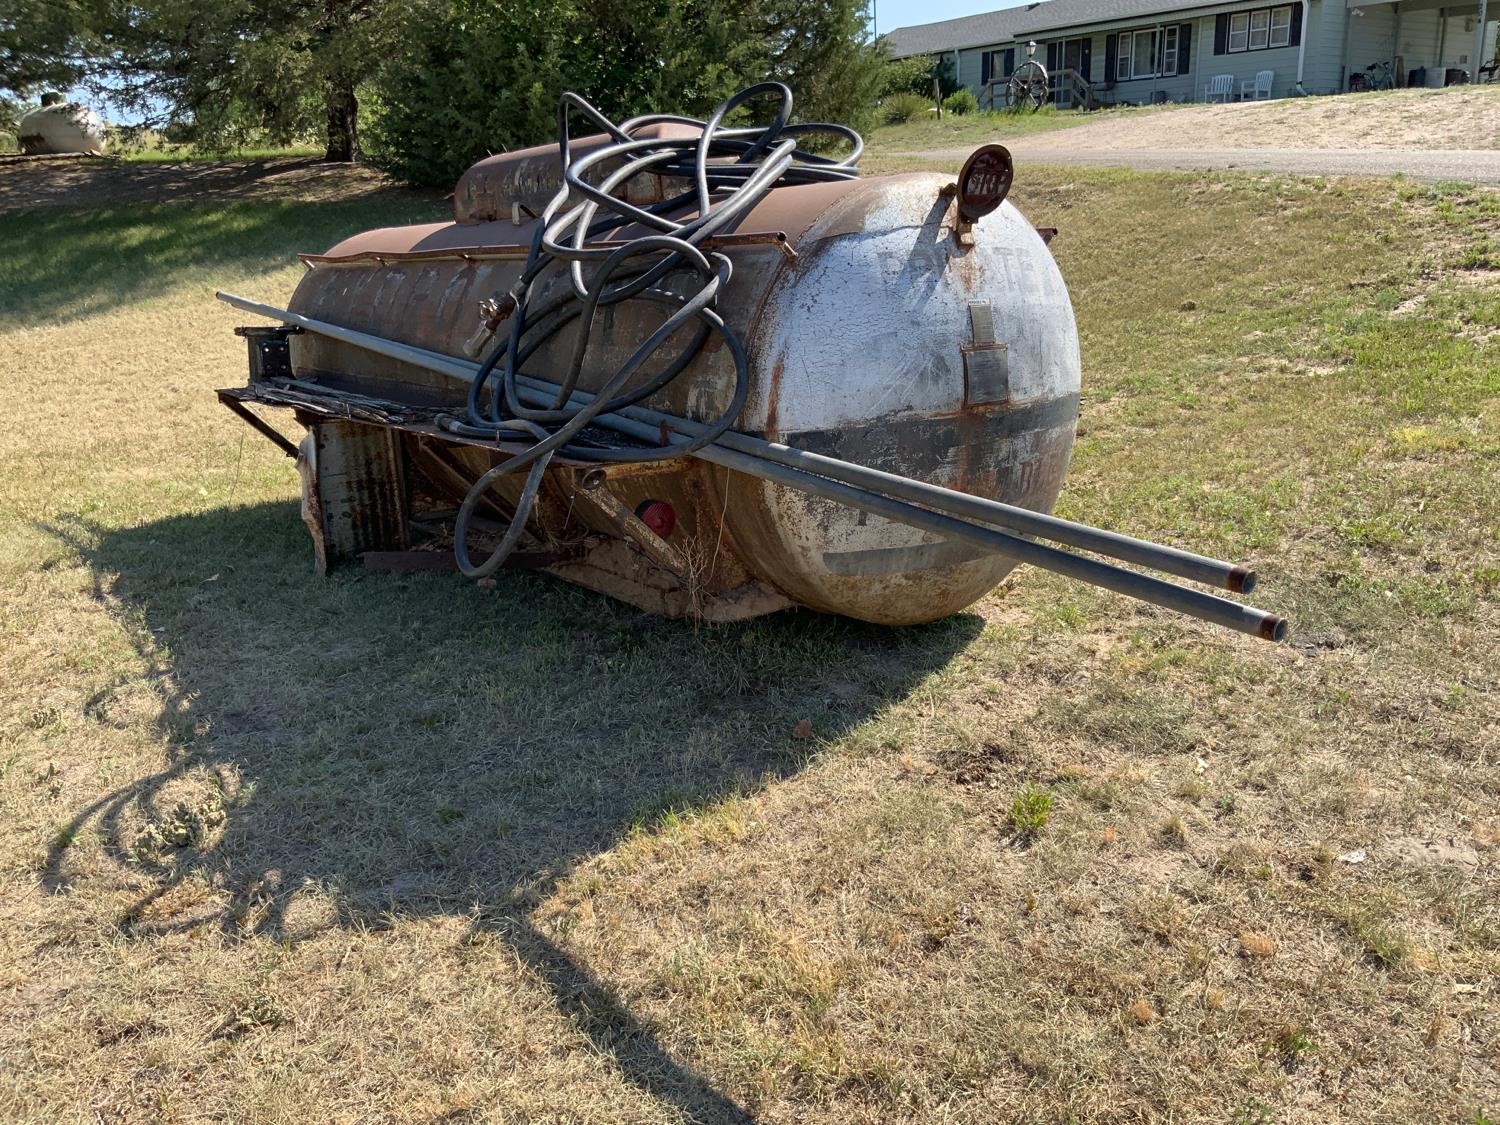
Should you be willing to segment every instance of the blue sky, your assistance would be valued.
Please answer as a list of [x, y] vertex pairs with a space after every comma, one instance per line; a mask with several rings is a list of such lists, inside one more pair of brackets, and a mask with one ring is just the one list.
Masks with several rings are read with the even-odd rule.
[[1029, 0], [990, 0], [986, 2], [971, 0], [873, 0], [879, 33], [885, 33], [895, 28], [933, 22], [1012, 7]]

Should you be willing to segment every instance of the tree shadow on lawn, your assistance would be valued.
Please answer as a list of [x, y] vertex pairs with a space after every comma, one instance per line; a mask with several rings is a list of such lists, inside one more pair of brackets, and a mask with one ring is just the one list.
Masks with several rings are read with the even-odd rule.
[[344, 237], [375, 227], [450, 219], [449, 206], [429, 196], [392, 187], [353, 199], [326, 201], [269, 198], [237, 199], [212, 203], [170, 203], [122, 205], [93, 209], [55, 207], [0, 213], [0, 311], [0, 330], [90, 316], [163, 294], [181, 283], [193, 272], [203, 271], [206, 289], [211, 275], [242, 274], [293, 265], [299, 252], [320, 253]]
[[[77, 814], [49, 855], [43, 882], [54, 893], [70, 886], [68, 840], [95, 831], [111, 861], [151, 885], [119, 922], [136, 939], [211, 925], [230, 935], [295, 940], [334, 925], [382, 927], [398, 917], [459, 916], [501, 936], [553, 991], [557, 1005], [635, 1085], [699, 1121], [748, 1120], [744, 1109], [666, 1052], [643, 1023], [529, 919], [534, 907], [568, 871], [635, 831], [651, 831], [668, 810], [690, 812], [799, 770], [814, 744], [792, 738], [798, 720], [811, 719], [817, 738], [836, 738], [907, 693], [976, 637], [983, 621], [964, 615], [922, 628], [887, 629], [802, 611], [721, 628], [666, 621], [542, 576], [502, 572], [493, 591], [449, 575], [389, 576], [351, 571], [316, 579], [295, 504], [273, 503], [178, 517], [119, 531], [72, 519], [50, 529], [77, 550], [94, 571], [96, 592], [131, 636], [161, 695], [157, 724], [169, 748], [166, 769], [107, 794]], [[334, 899], [337, 918], [300, 931], [287, 910], [305, 884]], [[171, 891], [189, 877], [216, 887], [221, 905], [185, 917], [171, 906]], [[114, 696], [140, 686], [139, 671], [89, 702], [88, 713], [103, 724], [128, 705]]]

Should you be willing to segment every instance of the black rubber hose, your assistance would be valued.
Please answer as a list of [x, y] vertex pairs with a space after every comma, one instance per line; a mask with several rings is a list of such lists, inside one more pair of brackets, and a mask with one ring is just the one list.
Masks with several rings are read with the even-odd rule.
[[[711, 237], [731, 233], [748, 212], [775, 186], [855, 179], [864, 142], [857, 132], [839, 124], [791, 123], [792, 93], [782, 83], [766, 82], [747, 87], [720, 105], [706, 121], [666, 114], [639, 116], [617, 125], [578, 94], [563, 93], [557, 108], [562, 184], [537, 221], [526, 263], [510, 295], [515, 300], [508, 334], [483, 360], [470, 386], [465, 419], [446, 419], [450, 431], [497, 441], [531, 441], [528, 447], [485, 472], [470, 489], [454, 521], [455, 557], [461, 572], [485, 578], [501, 566], [519, 542], [552, 457], [609, 462], [651, 461], [687, 455], [712, 443], [735, 423], [749, 395], [749, 363], [742, 342], [715, 309], [734, 269], [728, 255], [701, 246]], [[693, 438], [654, 447], [582, 440], [582, 433], [598, 415], [639, 403], [681, 376], [714, 333], [719, 335], [735, 367], [735, 390], [726, 409]], [[667, 317], [596, 390], [587, 405], [568, 404], [587, 367], [590, 332], [601, 309], [632, 300], [644, 300], [672, 309]], [[529, 469], [507, 530], [487, 557], [476, 565], [468, 554], [467, 531], [480, 500], [498, 479]], [[631, 205], [613, 194], [626, 181], [645, 172], [691, 182], [688, 190], [648, 206]], [[565, 370], [528, 373], [523, 365], [565, 329], [575, 334]], [[548, 409], [524, 405], [515, 380], [523, 373], [559, 384], [558, 396]], [[727, 128], [723, 121], [750, 101], [775, 97], [774, 117], [764, 126]], [[612, 141], [575, 159], [571, 152], [570, 119], [576, 113]], [[848, 143], [851, 152], [837, 159], [804, 152], [798, 138], [821, 135]], [[636, 387], [626, 388], [674, 336], [691, 331], [678, 353]], [[640, 130], [665, 123], [696, 127], [699, 134], [681, 138], [640, 138]], [[537, 298], [540, 280], [566, 270], [570, 286], [544, 301]], [[598, 244], [600, 237], [632, 223], [649, 232], [627, 241]], [[596, 183], [587, 182], [587, 173], [610, 160], [620, 165]], [[668, 277], [685, 281], [686, 295], [662, 287]]]

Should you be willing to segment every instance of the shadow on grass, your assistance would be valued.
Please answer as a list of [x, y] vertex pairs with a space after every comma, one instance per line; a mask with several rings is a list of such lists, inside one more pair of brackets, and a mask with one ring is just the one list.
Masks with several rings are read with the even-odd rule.
[[[534, 908], [570, 870], [634, 832], [652, 832], [666, 809], [689, 815], [801, 769], [815, 744], [791, 737], [797, 721], [810, 718], [818, 738], [836, 738], [904, 695], [978, 635], [980, 619], [961, 616], [928, 627], [892, 630], [809, 613], [788, 613], [732, 627], [701, 627], [647, 617], [631, 608], [544, 577], [503, 573], [494, 591], [443, 574], [402, 577], [351, 572], [315, 579], [295, 504], [277, 503], [178, 517], [126, 530], [107, 530], [76, 517], [50, 529], [90, 565], [101, 598], [130, 635], [161, 697], [158, 724], [169, 751], [166, 769], [107, 794], [75, 816], [48, 857], [43, 882], [54, 893], [70, 885], [68, 841], [96, 832], [112, 862], [150, 875], [154, 884], [119, 921], [123, 933], [138, 939], [205, 926], [292, 942], [335, 926], [384, 927], [394, 918], [453, 915], [503, 939], [552, 991], [558, 1008], [638, 1087], [699, 1121], [747, 1121], [744, 1109], [668, 1053], [639, 1018], [530, 919]], [[96, 722], [115, 723], [142, 680], [138, 671], [88, 703]], [[289, 909], [303, 888], [315, 887], [337, 910], [309, 929]], [[219, 906], [174, 910], [170, 892], [187, 878], [216, 888]]]
[[55, 322], [100, 313], [164, 293], [195, 272], [212, 273], [245, 273], [292, 265], [298, 252], [321, 252], [341, 238], [375, 227], [449, 218], [445, 204], [405, 190], [388, 189], [345, 200], [249, 199], [224, 202], [139, 204], [90, 209], [56, 207], [0, 213], [0, 311], [0, 329]]

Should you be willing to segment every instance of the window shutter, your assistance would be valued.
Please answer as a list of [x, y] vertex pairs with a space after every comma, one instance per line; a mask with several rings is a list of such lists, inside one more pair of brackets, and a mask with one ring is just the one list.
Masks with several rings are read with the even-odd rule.
[[1111, 34], [1106, 36], [1105, 46], [1104, 77], [1104, 82], [1113, 82], [1116, 78], [1117, 66], [1118, 34]]
[[1299, 3], [1293, 3], [1291, 13], [1290, 35], [1289, 46], [1300, 46], [1302, 38], [1303, 4]]
[[1216, 17], [1214, 43], [1214, 55], [1226, 54], [1227, 49], [1229, 18], [1228, 14], [1221, 14]]
[[1015, 48], [1010, 48], [1005, 50], [1004, 55], [1004, 74], [1001, 76], [1007, 78], [1014, 73], [1015, 67]]
[[1190, 68], [1190, 53], [1194, 28], [1193, 24], [1182, 24], [1179, 29], [1177, 62], [1178, 60], [1177, 75], [1188, 75]]
[[981, 77], [980, 86], [987, 86], [991, 80], [992, 61], [993, 53], [985, 50], [981, 55]]

